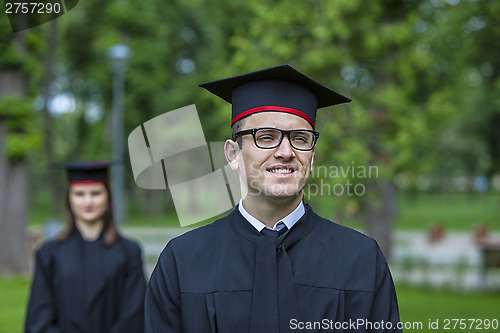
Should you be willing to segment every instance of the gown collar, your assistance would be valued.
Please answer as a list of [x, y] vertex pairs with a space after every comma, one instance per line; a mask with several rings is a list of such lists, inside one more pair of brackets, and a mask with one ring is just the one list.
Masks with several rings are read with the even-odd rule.
[[[308, 204], [305, 204], [305, 212], [302, 216], [287, 233], [287, 235], [282, 239], [278, 245], [280, 247], [288, 248], [302, 238], [309, 234], [317, 225], [319, 217]], [[246, 220], [240, 212], [238, 208], [235, 208], [228, 216], [231, 227], [236, 234], [253, 243], [257, 243], [262, 234]]]
[[88, 240], [84, 239], [80, 231], [76, 225], [75, 225], [72, 233], [72, 237], [75, 237], [79, 242], [84, 243], [101, 243], [103, 240], [104, 234], [103, 229], [97, 238], [93, 240]]

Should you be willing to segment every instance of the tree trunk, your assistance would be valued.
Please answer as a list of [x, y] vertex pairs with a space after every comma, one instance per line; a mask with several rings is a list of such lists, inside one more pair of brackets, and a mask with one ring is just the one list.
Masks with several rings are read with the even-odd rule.
[[[7, 131], [5, 120], [0, 118], [0, 237], [0, 273], [7, 275], [26, 273], [28, 270], [28, 254], [26, 242], [27, 198], [27, 165], [24, 159], [18, 160], [14, 162], [9, 160], [7, 155], [6, 148]], [[0, 69], [0, 98], [8, 94], [15, 94], [21, 96], [26, 96], [26, 82], [19, 66], [15, 68], [6, 68]], [[25, 32], [19, 32], [13, 35], [12, 44], [19, 52], [25, 52], [24, 40]]]
[[27, 240], [25, 227], [27, 218], [27, 167], [25, 161], [20, 161], [13, 163], [9, 163], [9, 178], [7, 182], [8, 193], [5, 208], [5, 222], [2, 227], [2, 235], [0, 241], [2, 245], [1, 266], [2, 275], [10, 275], [28, 272]]
[[0, 275], [4, 271], [3, 267], [4, 265], [4, 261], [8, 261], [7, 257], [4, 260], [4, 254], [6, 254], [8, 250], [7, 247], [9, 245], [4, 242], [11, 236], [7, 234], [6, 215], [5, 213], [7, 204], [8, 191], [3, 189], [7, 189], [8, 169], [8, 163], [5, 149], [6, 145], [7, 132], [4, 119], [3, 120], [0, 115], [0, 190], [0, 258]]
[[384, 180], [377, 180], [367, 184], [367, 193], [369, 197], [366, 207], [366, 221], [367, 233], [377, 241], [382, 251], [389, 261], [391, 257], [391, 249], [394, 224], [397, 212], [397, 189], [390, 181]]

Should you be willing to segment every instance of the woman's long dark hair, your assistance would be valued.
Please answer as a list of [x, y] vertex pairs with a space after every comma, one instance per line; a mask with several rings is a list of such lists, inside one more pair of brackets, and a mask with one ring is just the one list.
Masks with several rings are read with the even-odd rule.
[[[118, 238], [119, 234], [114, 223], [112, 201], [112, 197], [110, 189], [108, 183], [103, 183], [108, 195], [107, 208], [102, 217], [103, 223], [103, 228], [101, 233], [103, 237], [104, 243], [106, 246], [110, 246], [114, 244]], [[68, 239], [72, 235], [76, 228], [74, 212], [71, 210], [70, 199], [70, 190], [69, 186], [66, 195], [65, 210], [66, 222], [65, 226], [61, 232], [57, 237], [58, 241], [63, 241]]]

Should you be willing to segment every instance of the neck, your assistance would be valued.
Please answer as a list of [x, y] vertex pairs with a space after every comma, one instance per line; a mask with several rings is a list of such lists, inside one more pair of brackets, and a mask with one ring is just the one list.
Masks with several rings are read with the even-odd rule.
[[253, 196], [249, 195], [244, 198], [242, 202], [245, 209], [248, 213], [263, 223], [268, 227], [272, 228], [276, 223], [296, 209], [302, 200], [301, 196], [296, 197], [289, 200], [263, 200]]
[[78, 229], [83, 238], [83, 239], [92, 241], [97, 239], [100, 235], [103, 228], [103, 222], [100, 218], [100, 220], [92, 221], [93, 222], [84, 221], [77, 219], [75, 221], [76, 226]]

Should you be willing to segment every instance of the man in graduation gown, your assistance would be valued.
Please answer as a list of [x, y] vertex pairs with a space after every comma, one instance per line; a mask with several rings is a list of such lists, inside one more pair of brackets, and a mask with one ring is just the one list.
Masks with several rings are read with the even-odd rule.
[[233, 170], [239, 170], [242, 198], [238, 205], [228, 216], [171, 240], [161, 254], [148, 285], [145, 302], [146, 332], [222, 333], [345, 332], [400, 332], [398, 306], [392, 278], [385, 259], [376, 242], [367, 236], [318, 216], [311, 207], [302, 201], [304, 189], [312, 169], [315, 145], [320, 133], [314, 131], [317, 108], [349, 102], [348, 98], [322, 85], [287, 65], [282, 65], [259, 71], [206, 83], [201, 86], [232, 104], [232, 140], [227, 140], [224, 147], [226, 159]]

